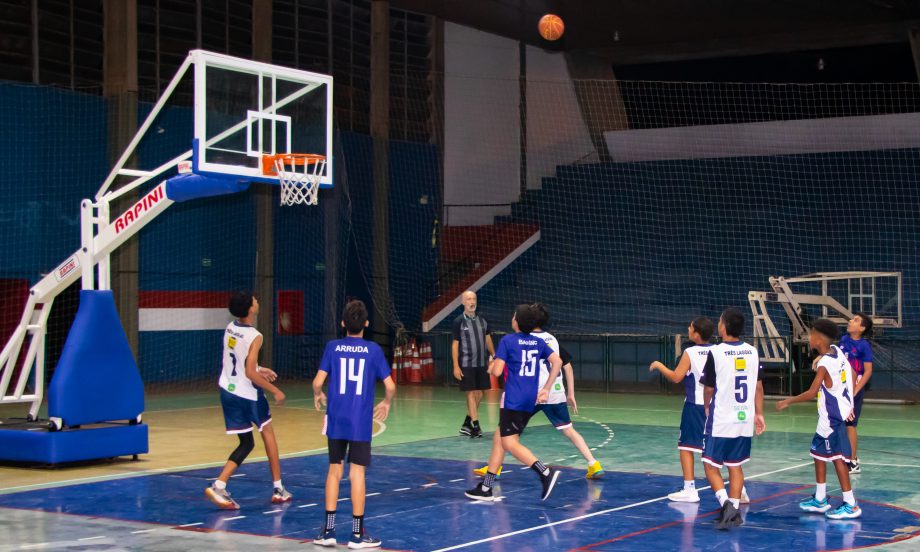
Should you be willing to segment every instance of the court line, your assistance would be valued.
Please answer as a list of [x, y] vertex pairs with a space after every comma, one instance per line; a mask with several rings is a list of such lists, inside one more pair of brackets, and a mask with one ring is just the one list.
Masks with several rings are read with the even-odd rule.
[[[152, 468], [138, 471], [98, 476], [93, 476], [53, 482], [0, 488], [0, 494], [7, 494], [20, 491], [54, 488], [72, 485], [147, 476], [201, 468], [218, 467], [226, 464], [226, 460], [165, 468]], [[320, 452], [327, 451], [327, 446], [313, 449], [281, 454], [281, 459], [305, 456]], [[388, 425], [374, 419], [374, 423], [378, 424], [379, 428], [371, 437], [376, 437], [386, 431]], [[267, 461], [266, 455], [247, 459], [251, 461]]]
[[[446, 552], [506, 538], [564, 524], [641, 506], [668, 499], [666, 495], [660, 497], [582, 515], [554, 522], [547, 523], [507, 533], [435, 550], [434, 552]], [[744, 479], [754, 479], [813, 465], [813, 462], [808, 462], [791, 466], [784, 468], [750, 476]], [[710, 489], [710, 486], [698, 488], [699, 491]]]
[[867, 462], [861, 462], [860, 465], [873, 466], [891, 467], [900, 468], [920, 468], [920, 465], [907, 465], [895, 464]]

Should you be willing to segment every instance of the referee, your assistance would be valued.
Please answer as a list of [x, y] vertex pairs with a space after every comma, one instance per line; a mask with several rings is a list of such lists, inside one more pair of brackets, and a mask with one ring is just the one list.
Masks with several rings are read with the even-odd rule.
[[491, 389], [491, 381], [488, 372], [488, 362], [490, 357], [494, 355], [494, 347], [485, 318], [477, 315], [477, 297], [475, 292], [467, 291], [462, 294], [463, 313], [454, 320], [452, 351], [454, 377], [459, 381], [460, 390], [466, 393], [468, 413], [459, 431], [460, 435], [467, 435], [473, 438], [482, 437], [478, 416], [478, 409], [484, 395], [483, 390]]

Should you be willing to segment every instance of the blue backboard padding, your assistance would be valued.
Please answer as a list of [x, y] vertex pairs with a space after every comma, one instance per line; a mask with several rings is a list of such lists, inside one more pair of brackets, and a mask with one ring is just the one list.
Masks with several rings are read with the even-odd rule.
[[0, 459], [7, 461], [24, 462], [36, 462], [53, 464], [149, 453], [148, 440], [148, 426], [144, 424], [130, 425], [125, 424], [94, 428], [83, 428], [57, 432], [18, 430], [11, 429], [0, 431]]
[[59, 417], [68, 426], [115, 420], [133, 419], [144, 411], [143, 385], [134, 358], [115, 308], [113, 293], [108, 290], [83, 290], [80, 294], [80, 304], [49, 386], [48, 393], [48, 412], [50, 417]]
[[250, 184], [248, 180], [242, 180], [236, 177], [220, 177], [195, 174], [181, 174], [166, 180], [166, 194], [169, 199], [178, 202], [199, 198], [235, 193], [247, 190]]

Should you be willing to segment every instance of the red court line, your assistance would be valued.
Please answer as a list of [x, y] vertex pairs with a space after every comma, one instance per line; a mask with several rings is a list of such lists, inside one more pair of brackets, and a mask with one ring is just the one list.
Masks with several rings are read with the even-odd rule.
[[[624, 535], [586, 545], [578, 548], [570, 549], [570, 552], [583, 551], [588, 551], [595, 547], [624, 540], [676, 525], [687, 523], [686, 519], [681, 521], [673, 521], [649, 528], [637, 531]], [[811, 485], [805, 485], [788, 490], [751, 501], [751, 504], [753, 504], [790, 494], [800, 492], [811, 487]], [[703, 518], [711, 516], [719, 512], [719, 509], [706, 513], [695, 516], [693, 521]]]

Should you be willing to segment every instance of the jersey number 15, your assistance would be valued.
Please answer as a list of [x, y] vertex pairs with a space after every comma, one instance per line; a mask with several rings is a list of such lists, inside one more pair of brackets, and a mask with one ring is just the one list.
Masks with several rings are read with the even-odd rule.
[[534, 350], [524, 350], [522, 351], [521, 367], [519, 373], [520, 376], [526, 376], [531, 377], [535, 375], [538, 362], [538, 351]]

